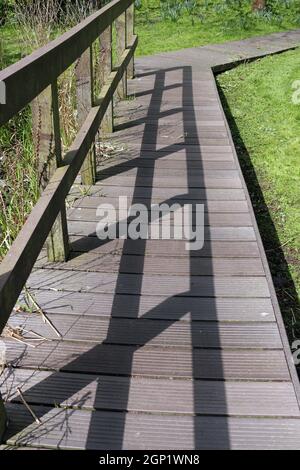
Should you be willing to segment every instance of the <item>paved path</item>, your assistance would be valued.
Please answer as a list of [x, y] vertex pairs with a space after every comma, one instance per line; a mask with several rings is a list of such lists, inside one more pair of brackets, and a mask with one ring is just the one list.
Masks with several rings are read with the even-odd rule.
[[[8, 400], [10, 424], [6, 438], [8, 445], [59, 448], [116, 449], [300, 449], [299, 387], [267, 263], [248, 194], [216, 88], [212, 67], [266, 54], [298, 45], [300, 32], [292, 32], [238, 42], [192, 49], [138, 59], [137, 76], [129, 85], [136, 98], [118, 105], [117, 131], [110, 138], [118, 151], [99, 168], [99, 182], [85, 195], [74, 189], [68, 215], [73, 252], [67, 264], [49, 265], [42, 255], [28, 283], [37, 300], [63, 337], [59, 340], [53, 330], [42, 322], [38, 314], [14, 314], [9, 323], [14, 326], [20, 325], [51, 340], [34, 347], [6, 339], [8, 361], [11, 365], [1, 377], [1, 391]], [[96, 208], [103, 202], [115, 204], [119, 195], [127, 195], [133, 203], [203, 203], [205, 207], [205, 245], [201, 251], [186, 252], [184, 240], [116, 240], [102, 243], [96, 236]], [[19, 385], [42, 424], [36, 424], [15, 393]]]

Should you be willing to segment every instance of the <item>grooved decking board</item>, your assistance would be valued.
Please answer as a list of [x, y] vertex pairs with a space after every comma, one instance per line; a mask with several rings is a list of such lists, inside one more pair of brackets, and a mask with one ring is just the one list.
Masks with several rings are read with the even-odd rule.
[[[205, 212], [218, 213], [244, 213], [249, 211], [246, 200], [226, 200], [222, 201], [217, 199], [186, 199], [185, 192], [177, 197], [175, 196], [169, 200], [158, 197], [150, 197], [146, 195], [143, 197], [127, 196], [127, 200], [128, 206], [134, 203], [143, 204], [148, 210], [151, 206], [151, 204], [161, 204], [165, 202], [170, 203], [170, 205], [177, 204], [183, 205], [184, 204], [191, 204], [193, 209], [198, 204], [203, 204]], [[83, 203], [82, 208], [92, 208], [96, 209], [101, 203], [112, 204], [117, 210], [119, 203], [121, 194], [117, 194], [113, 196], [108, 196], [104, 194], [103, 188], [96, 186], [87, 190], [91, 192], [88, 197], [91, 201], [90, 203], [86, 203], [83, 199], [82, 194], [75, 190], [70, 194], [68, 201], [68, 208], [72, 209], [80, 207], [81, 200]]]
[[[170, 144], [170, 139], [174, 145], [182, 144], [187, 147], [190, 145], [198, 146], [200, 154], [202, 150], [203, 151], [207, 151], [211, 146], [214, 150], [218, 147], [221, 152], [223, 148], [229, 147], [230, 143], [228, 139], [220, 138], [201, 138], [201, 141], [199, 141], [198, 133], [195, 133], [188, 138], [188, 141], [186, 141], [183, 134], [179, 129], [177, 133], [171, 135], [167, 132], [165, 133], [166, 135], [155, 133], [157, 132], [150, 133], [148, 130], [146, 135], [142, 138], [143, 144], [143, 148], [147, 145], [160, 149], [165, 146]], [[134, 136], [127, 133], [119, 137], [119, 142], [125, 144], [129, 142], [131, 144], [133, 137]], [[198, 121], [203, 128], [203, 121]], [[213, 125], [211, 120], [207, 125]], [[214, 120], [214, 117], [210, 118]]]
[[[194, 203], [203, 204], [204, 206], [204, 210], [212, 215], [215, 213], [224, 214], [231, 213], [234, 220], [235, 220], [237, 214], [248, 213], [248, 206], [246, 201], [203, 201], [199, 200]], [[119, 200], [117, 197], [112, 198], [106, 197], [89, 197], [77, 198], [70, 196], [69, 200], [70, 206], [70, 210], [69, 214], [74, 213], [76, 208], [81, 210], [85, 209], [94, 210], [94, 214], [99, 205], [104, 203], [114, 205], [117, 209]], [[148, 211], [151, 207], [152, 201], [148, 199], [141, 199], [137, 202], [144, 203]], [[132, 201], [131, 199], [127, 202], [129, 206]], [[247, 214], [248, 218], [250, 216]]]
[[[245, 226], [247, 227], [222, 227], [214, 226], [212, 227], [205, 227], [204, 232], [204, 238], [207, 244], [211, 241], [256, 241], [255, 233], [253, 227]], [[90, 236], [97, 236], [96, 232], [97, 228], [97, 223], [91, 223], [79, 221], [74, 221], [70, 220], [68, 226], [70, 235], [77, 236], [81, 235], [85, 237]], [[171, 230], [171, 237], [172, 235], [172, 228]], [[150, 231], [150, 237], [151, 235], [151, 228]], [[200, 227], [199, 232], [200, 234]]]
[[230, 165], [234, 160], [233, 153], [231, 147], [226, 148], [218, 146], [214, 147], [207, 147], [200, 149], [195, 146], [186, 147], [182, 142], [175, 145], [171, 145], [160, 149], [154, 149], [148, 144], [148, 148], [140, 148], [122, 144], [122, 142], [114, 141], [114, 148], [116, 153], [131, 161], [139, 162], [142, 164], [143, 161], [149, 161], [153, 167], [162, 162], [166, 162], [170, 163], [171, 161], [185, 163], [187, 168], [187, 164], [192, 166], [194, 165], [199, 171], [212, 165]]
[[127, 255], [121, 255], [86, 253], [81, 253], [71, 252], [71, 258], [68, 262], [60, 263], [48, 263], [46, 254], [40, 258], [35, 267], [41, 267], [49, 269], [59, 269], [98, 272], [115, 272], [137, 274], [172, 274], [176, 275], [189, 274], [193, 276], [209, 275], [230, 276], [265, 276], [262, 261], [258, 258], [249, 259], [245, 258], [236, 259], [208, 258], [194, 258], [192, 268], [189, 259], [181, 257], [175, 258], [161, 256], [161, 257], [146, 256], [143, 260], [141, 256]]
[[[204, 115], [209, 119], [218, 119], [222, 116], [220, 111], [209, 110], [203, 111], [199, 109], [197, 115], [193, 116], [193, 111], [186, 116], [186, 119], [183, 123], [182, 112], [171, 111], [168, 116], [168, 111], [159, 113], [152, 113], [148, 115], [146, 121], [142, 113], [132, 116], [129, 127], [124, 119], [122, 124], [119, 120], [116, 128], [118, 139], [128, 138], [136, 134], [136, 142], [145, 140], [145, 136], [156, 137], [156, 143], [161, 139], [167, 138], [176, 140], [183, 139], [188, 145], [193, 143], [193, 139], [197, 139], [203, 145], [207, 145], [206, 142], [215, 142], [214, 145], [229, 145], [229, 139], [226, 130], [210, 129], [197, 129], [197, 124], [200, 123]], [[115, 138], [112, 133], [108, 138]], [[154, 120], [159, 118], [159, 124]], [[164, 116], [160, 120], [160, 115]], [[194, 116], [195, 121], [192, 120]]]
[[4, 445], [0, 446], [0, 451], [29, 451], [38, 450], [42, 451], [49, 450], [51, 449], [40, 448], [34, 447], [33, 446], [27, 447], [22, 447], [11, 445]]
[[98, 292], [109, 293], [151, 295], [156, 295], [210, 297], [240, 297], [244, 298], [255, 297], [271, 297], [266, 279], [263, 277], [245, 277], [235, 278], [233, 282], [230, 278], [222, 277], [193, 276], [191, 279], [189, 275], [175, 276], [170, 276], [162, 275], [158, 276], [127, 274], [120, 274], [100, 273], [86, 272], [84, 276], [79, 272], [72, 271], [36, 269], [29, 278], [28, 285], [31, 288], [58, 289], [56, 290]]
[[[128, 135], [132, 135], [133, 132], [136, 132], [137, 139], [143, 140], [145, 132], [162, 136], [166, 135], [178, 137], [182, 137], [183, 131], [186, 130], [186, 137], [198, 137], [199, 140], [205, 138], [228, 139], [228, 135], [225, 130], [201, 128], [197, 128], [197, 124], [201, 123], [202, 114], [205, 114], [209, 119], [214, 118], [218, 118], [221, 116], [220, 111], [216, 112], [216, 106], [206, 106], [198, 107], [198, 111], [197, 115], [193, 115], [193, 109], [189, 110], [185, 107], [186, 119], [183, 123], [183, 111], [182, 107], [172, 108], [165, 106], [160, 110], [152, 109], [145, 119], [145, 107], [138, 108], [137, 112], [130, 110], [117, 116], [116, 121], [115, 129], [118, 133], [118, 138]], [[108, 137], [113, 138], [114, 134], [108, 135]], [[189, 140], [186, 138], [185, 141]]]
[[20, 367], [84, 373], [116, 375], [139, 375], [144, 376], [231, 380], [290, 381], [290, 376], [287, 366], [283, 350], [226, 350], [173, 348], [120, 346], [107, 344], [97, 345], [91, 343], [60, 341], [44, 342], [35, 349], [9, 339], [5, 339], [7, 364]]
[[217, 189], [226, 188], [243, 188], [239, 178], [220, 178], [214, 177], [208, 178], [194, 177], [186, 178], [176, 177], [172, 178], [172, 177], [167, 178], [154, 175], [154, 177], [142, 176], [138, 175], [137, 177], [133, 176], [123, 176], [116, 175], [103, 178], [99, 183], [103, 186], [133, 187], [142, 187], [157, 188], [155, 187], [174, 188], [179, 189], [189, 187], [189, 189], [196, 188], [219, 188]]
[[[97, 215], [97, 209], [81, 208], [73, 208], [68, 211], [68, 221], [80, 221], [91, 224], [92, 229], [102, 218], [105, 214], [105, 223], [113, 224], [113, 223], [126, 220], [123, 215], [119, 213], [118, 206], [117, 207], [105, 208], [105, 212], [100, 215]], [[249, 213], [205, 213], [204, 216], [204, 222], [206, 226], [235, 227], [235, 226], [240, 227], [252, 226], [252, 220]], [[174, 226], [182, 226], [184, 219], [183, 217], [184, 211], [181, 209], [176, 211], [177, 215], [176, 219], [174, 212], [169, 214], [170, 220]], [[196, 218], [195, 212], [197, 209], [196, 204], [193, 208], [194, 220], [194, 225], [202, 225], [203, 219], [201, 218]], [[146, 209], [139, 211], [138, 216], [141, 212], [147, 221], [150, 216]], [[162, 218], [160, 212], [159, 218], [155, 218], [152, 223], [162, 224]], [[133, 218], [129, 216], [128, 219], [129, 224]]]
[[[180, 183], [180, 181], [189, 179], [190, 177], [197, 182], [200, 179], [204, 177], [212, 179], [213, 178], [232, 179], [239, 178], [239, 174], [237, 170], [223, 169], [200, 169], [196, 168], [188, 171], [187, 168], [184, 176], [182, 170], [178, 169], [166, 169], [162, 168], [158, 169], [155, 164], [154, 174], [157, 174], [161, 180], [166, 180], [165, 183], [167, 183], [170, 177], [178, 179]], [[116, 169], [112, 166], [108, 168], [100, 170], [97, 176], [103, 180], [111, 176], [120, 176], [128, 178], [137, 176], [139, 172], [139, 168], [134, 168], [130, 169], [126, 168], [122, 169], [116, 165]], [[142, 173], [143, 177], [152, 178], [153, 174], [153, 168], [143, 168]]]
[[[147, 240], [146, 242], [142, 240], [121, 240], [121, 239], [101, 241], [95, 237], [90, 237], [70, 236], [72, 250], [76, 252], [88, 252], [92, 251], [95, 253], [106, 254], [110, 253], [115, 254], [153, 256], [165, 256], [186, 257], [187, 253], [185, 241], [171, 240]], [[188, 254], [191, 258], [197, 257], [230, 258], [246, 258], [259, 257], [259, 252], [257, 242], [212, 241], [209, 243], [205, 243], [201, 250], [190, 251]]]
[[117, 196], [137, 197], [158, 199], [162, 202], [174, 203], [177, 199], [181, 200], [223, 200], [236, 201], [245, 200], [245, 192], [241, 189], [216, 189], [212, 188], [204, 189], [198, 188], [200, 189], [193, 188], [189, 190], [187, 183], [185, 188], [169, 188], [159, 187], [155, 188], [139, 187], [126, 187], [110, 186], [106, 185], [105, 187], [99, 182], [97, 186], [91, 187], [89, 190], [89, 194], [95, 193], [102, 196], [108, 197]]
[[[170, 145], [170, 139], [173, 145], [181, 145], [187, 148], [190, 146], [198, 147], [199, 154], [206, 152], [208, 153], [211, 147], [215, 152], [218, 148], [220, 153], [223, 150], [221, 149], [229, 147], [230, 143], [228, 139], [220, 138], [201, 138], [200, 142], [198, 134], [194, 134], [194, 136], [189, 137], [188, 141], [185, 140], [184, 135], [180, 130], [177, 134], [169, 135], [169, 133], [158, 135], [154, 131], [153, 133], [147, 132], [146, 136], [143, 137], [142, 142], [143, 145], [142, 150], [148, 150], [147, 144], [153, 151], [153, 148], [160, 150]], [[131, 145], [134, 135], [125, 134], [118, 137], [117, 143], [125, 145], [129, 143]], [[206, 126], [213, 125], [211, 120]], [[203, 121], [198, 121], [203, 126]], [[222, 126], [219, 128], [225, 130]]]
[[[233, 348], [249, 349], [253, 348], [270, 349], [283, 348], [276, 323], [250, 323], [234, 323], [198, 322], [194, 323], [144, 319], [133, 320], [112, 318], [110, 320], [92, 317], [57, 314], [51, 314], [51, 321], [65, 340], [112, 344], [121, 344], [139, 346], [144, 345], [183, 348]], [[44, 324], [39, 314], [17, 314], [10, 317], [9, 326], [35, 332], [48, 339], [54, 340], [58, 338], [48, 324]], [[25, 333], [24, 338], [33, 336], [29, 333]]]
[[[110, 316], [113, 310], [114, 317], [138, 318], [146, 315], [152, 319], [197, 321], [262, 322], [276, 321], [270, 299], [253, 298], [245, 299], [232, 298], [228, 299], [222, 298], [213, 299], [209, 298], [197, 298], [150, 296], [142, 296], [137, 299], [133, 296], [95, 293], [75, 292], [56, 292], [52, 290], [33, 290], [32, 293], [43, 311], [51, 313], [75, 314], [104, 317]], [[25, 302], [21, 297], [20, 304]]]
[[[194, 136], [198, 137], [199, 139], [213, 136], [223, 139], [229, 137], [225, 129], [214, 128], [214, 126], [202, 126], [203, 117], [204, 113], [210, 121], [221, 117], [220, 110], [216, 111], [216, 104], [207, 102], [206, 105], [199, 106], [196, 110], [189, 106], [178, 106], [172, 107], [170, 103], [161, 106], [161, 108], [153, 107], [146, 115], [147, 107], [143, 105], [137, 107], [135, 113], [133, 108], [125, 109], [116, 116], [116, 123], [115, 130], [118, 132], [117, 137], [122, 137], [127, 134], [126, 129], [131, 136], [133, 131], [136, 131], [137, 139], [142, 141], [146, 133], [160, 135], [164, 135], [164, 132], [179, 137], [183, 138], [183, 130], [187, 131], [185, 137]], [[108, 138], [116, 137], [112, 133]], [[184, 142], [189, 143], [189, 139], [187, 137]], [[185, 119], [183, 123], [183, 111], [185, 115]]]
[[[118, 154], [114, 157], [101, 162], [98, 168], [98, 172], [101, 176], [101, 172], [106, 169], [113, 168], [115, 172], [129, 169], [149, 169], [162, 170], [187, 171], [187, 160], [185, 154], [178, 154], [178, 158], [166, 155], [166, 156], [159, 158], [154, 161], [150, 158], [143, 157], [138, 154], [135, 155], [130, 152], [124, 155]], [[222, 160], [223, 154], [213, 154], [217, 158], [214, 160], [206, 160], [201, 157], [201, 165], [198, 164], [199, 156], [193, 160], [189, 158], [188, 164], [190, 172], [194, 170], [198, 172], [208, 170], [233, 170], [237, 168], [232, 158], [230, 161]]]
[[70, 406], [87, 409], [94, 409], [157, 413], [162, 413], [241, 416], [275, 416], [279, 417], [296, 416], [300, 417], [300, 414], [292, 383], [230, 382], [225, 382], [138, 378], [134, 378], [99, 376], [18, 369], [5, 371], [0, 380], [1, 392], [5, 400], [20, 402], [20, 397], [15, 387], [21, 388], [27, 402], [44, 405], [53, 405]]
[[[35, 413], [43, 419], [42, 427], [32, 423], [32, 419], [21, 405], [10, 405], [8, 409], [11, 423], [10, 433], [7, 434], [7, 442], [11, 444], [41, 446], [65, 449], [80, 449], [84, 448], [97, 450], [130, 449], [142, 450], [163, 449], [261, 449], [287, 449], [300, 450], [299, 438], [300, 424], [300, 419], [246, 418], [207, 417], [198, 417], [151, 415], [142, 414], [138, 415], [96, 411], [92, 413], [87, 411], [54, 409], [47, 407], [33, 406]], [[124, 427], [124, 433], [120, 430]]]
[[[165, 143], [155, 144], [155, 145], [138, 141], [134, 142], [132, 138], [130, 142], [125, 143], [115, 134], [113, 143], [115, 150], [130, 155], [131, 158], [138, 157], [155, 160], [162, 159], [168, 159], [181, 160], [184, 158], [187, 162], [194, 160], [199, 161], [199, 168], [201, 168], [202, 160], [207, 161], [215, 161], [222, 160], [232, 161], [234, 160], [232, 147], [229, 145], [212, 145], [200, 146], [194, 143], [189, 145], [184, 141], [183, 136], [176, 142], [169, 143], [167, 138]], [[205, 131], [209, 130], [218, 131], [218, 129], [205, 127]]]

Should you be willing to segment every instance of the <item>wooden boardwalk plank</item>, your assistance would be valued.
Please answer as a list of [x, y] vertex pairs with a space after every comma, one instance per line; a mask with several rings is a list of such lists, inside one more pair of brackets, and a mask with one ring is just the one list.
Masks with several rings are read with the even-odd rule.
[[[147, 314], [152, 320], [159, 320], [206, 321], [243, 322], [266, 322], [275, 321], [273, 307], [270, 299], [254, 298], [196, 298], [155, 296], [155, 295], [141, 297], [113, 294], [77, 292], [68, 292], [49, 290], [31, 290], [34, 297], [45, 313], [57, 313], [106, 317], [110, 317], [113, 312], [115, 318], [140, 318]], [[20, 305], [24, 305], [24, 299], [20, 298]]]
[[[134, 320], [113, 318], [109, 320], [96, 317], [79, 316], [58, 314], [51, 314], [51, 321], [65, 340], [89, 342], [100, 344], [120, 344], [138, 346], [144, 345], [183, 348], [207, 348], [274, 349], [281, 349], [282, 344], [276, 323], [234, 323], [198, 322], [190, 324], [186, 322], [147, 319], [147, 315], [151, 316], [151, 311], [142, 319]], [[53, 340], [58, 337], [48, 325], [43, 323], [39, 314], [24, 315], [16, 314], [11, 317], [9, 324], [13, 327], [33, 331], [46, 338]], [[33, 337], [30, 333], [24, 334], [24, 338]]]
[[[292, 384], [284, 382], [280, 383], [260, 382], [235, 382], [193, 381], [162, 379], [140, 378], [135, 377], [130, 379], [130, 390], [128, 404], [124, 403], [123, 394], [128, 385], [128, 379], [124, 377], [95, 376], [85, 374], [55, 373], [47, 371], [35, 371], [23, 369], [6, 370], [1, 380], [0, 384], [4, 399], [20, 403], [20, 397], [15, 387], [21, 388], [27, 402], [44, 405], [78, 407], [85, 409], [112, 410], [137, 412], [211, 415], [279, 417], [296, 416], [300, 417], [299, 409]], [[284, 395], [285, 401], [281, 402]], [[266, 395], [268, 399], [266, 404]]]
[[[230, 179], [239, 178], [239, 174], [237, 170], [227, 169], [200, 169], [196, 168], [191, 170], [186, 170], [184, 176], [182, 170], [183, 169], [165, 168], [157, 168], [155, 163], [155, 170], [164, 184], [167, 184], [170, 176], [173, 180], [174, 176], [179, 181], [192, 177], [196, 182], [203, 177], [208, 178], [223, 178]], [[103, 180], [109, 176], [120, 175], [123, 177], [136, 177], [140, 169], [139, 165], [135, 168], [120, 168], [117, 164], [101, 170], [99, 171], [98, 176]], [[143, 168], [143, 176], [148, 178], [153, 176], [153, 168]]]
[[192, 272], [189, 261], [185, 258], [165, 257], [164, 256], [158, 257], [147, 256], [142, 261], [141, 256], [129, 255], [119, 255], [109, 254], [105, 255], [92, 253], [79, 253], [73, 252], [69, 261], [65, 263], [48, 263], [46, 255], [42, 256], [37, 263], [35, 267], [51, 269], [59, 269], [108, 273], [111, 272], [116, 272], [134, 274], [167, 274], [180, 275], [189, 274], [192, 276], [205, 276], [209, 275], [222, 276], [264, 276], [265, 274], [261, 260], [257, 258], [250, 259], [246, 258], [229, 259], [215, 258], [194, 258]]
[[[199, 167], [201, 168], [201, 160], [214, 161], [222, 160], [225, 161], [230, 161], [234, 160], [233, 156], [232, 147], [229, 145], [200, 145], [195, 141], [189, 144], [188, 144], [181, 138], [171, 145], [166, 137], [163, 142], [143, 143], [132, 143], [132, 139], [128, 142], [124, 142], [124, 139], [120, 139], [116, 138], [113, 143], [117, 146], [124, 147], [133, 152], [132, 156], [136, 155], [148, 159], [152, 158], [154, 160], [168, 156], [172, 156], [176, 161], [176, 157], [180, 160], [184, 157], [186, 161], [195, 160], [199, 162]], [[222, 120], [222, 126], [218, 126], [223, 130], [227, 128]], [[204, 129], [208, 130], [211, 123], [208, 122]], [[214, 130], [218, 130], [218, 128], [213, 127]]]
[[[195, 200], [194, 203], [203, 204], [205, 212], [209, 212], [213, 216], [214, 213], [225, 214], [229, 213], [234, 214], [239, 214], [248, 213], [248, 206], [246, 201], [217, 201]], [[103, 197], [93, 196], [77, 198], [70, 196], [69, 201], [69, 214], [77, 212], [74, 209], [79, 209], [84, 212], [85, 209], [94, 210], [94, 214], [99, 205], [104, 203], [116, 206], [118, 205], [118, 197]], [[153, 201], [141, 198], [137, 202], [144, 204], [147, 209], [149, 210]], [[127, 203], [131, 204], [132, 200], [130, 199]], [[235, 220], [236, 215], [233, 215], [233, 219]], [[138, 198], [134, 198], [136, 202]]]
[[[247, 213], [217, 213], [205, 213], [204, 222], [206, 226], [212, 226], [243, 227], [252, 226], [252, 221], [250, 215]], [[95, 225], [102, 219], [97, 214], [95, 209], [87, 209], [79, 207], [79, 208], [70, 209], [68, 212], [68, 217], [69, 221], [80, 221]], [[105, 215], [107, 215], [107, 223], [113, 223], [117, 220], [123, 221], [125, 219], [121, 218], [118, 209], [105, 210]], [[180, 218], [179, 222], [174, 216], [174, 214], [170, 214], [170, 220], [174, 226], [182, 226], [183, 222], [183, 213], [180, 211]], [[152, 223], [156, 222], [160, 225], [162, 217], [155, 219]], [[202, 219], [200, 220], [195, 220], [195, 224], [202, 225]], [[147, 213], [146, 209], [140, 212], [143, 213]], [[194, 207], [193, 214], [196, 210], [196, 207]], [[128, 222], [129, 224], [131, 219], [130, 218]], [[150, 218], [149, 212], [148, 214]]]
[[86, 272], [84, 276], [79, 272], [73, 271], [36, 269], [32, 274], [28, 284], [30, 288], [56, 289], [66, 291], [72, 291], [145, 295], [160, 295], [196, 297], [239, 297], [243, 298], [256, 297], [270, 297], [270, 293], [266, 279], [263, 277], [242, 277], [234, 279], [234, 283], [230, 278], [223, 277], [193, 276], [191, 279], [189, 275], [177, 276], [170, 276], [162, 275], [158, 276], [127, 274], [120, 274], [100, 273]]
[[[134, 255], [176, 257], [186, 257], [187, 253], [186, 248], [185, 241], [177, 240], [123, 240], [119, 239], [113, 240], [100, 240], [95, 237], [90, 237], [70, 236], [72, 250], [76, 252], [92, 252], [102, 254], [115, 254]], [[189, 256], [192, 258], [196, 257], [227, 258], [255, 258], [259, 257], [259, 252], [257, 242], [219, 241], [212, 241], [209, 243], [205, 243], [201, 250], [190, 251]]]
[[151, 188], [143, 187], [124, 187], [120, 190], [119, 186], [102, 186], [100, 182], [97, 186], [89, 188], [89, 194], [93, 194], [104, 197], [113, 197], [126, 196], [131, 198], [134, 194], [135, 198], [155, 199], [161, 202], [175, 203], [179, 200], [189, 201], [188, 200], [198, 201], [209, 200], [222, 201], [226, 200], [231, 201], [241, 201], [245, 200], [245, 192], [241, 189], [227, 189], [211, 188], [207, 189], [201, 188], [193, 188], [189, 191], [187, 186], [179, 190], [176, 188], [167, 188], [161, 187], [153, 188], [153, 192]]
[[[205, 227], [204, 232], [204, 238], [207, 244], [211, 241], [256, 241], [255, 233], [252, 227], [222, 227], [214, 226], [212, 227]], [[97, 226], [96, 222], [91, 224], [87, 222], [73, 221], [69, 221], [69, 232], [71, 236], [84, 236], [82, 237], [92, 236], [96, 237], [96, 232]]]
[[[300, 419], [233, 418], [219, 417], [201, 417], [197, 418], [159, 415], [133, 414], [127, 415], [109, 412], [93, 412], [69, 410], [37, 406], [33, 407], [36, 414], [43, 417], [44, 424], [40, 427], [32, 422], [27, 413], [21, 405], [10, 405], [8, 410], [11, 423], [10, 433], [7, 439], [9, 444], [44, 446], [51, 448], [70, 449], [81, 449], [106, 450], [133, 449], [148, 450], [155, 449], [159, 450], [182, 449], [230, 449], [234, 450], [243, 449], [284, 449], [296, 450], [300, 449], [299, 441]], [[120, 431], [125, 420], [124, 434]]]
[[154, 176], [154, 178], [146, 176], [131, 177], [121, 176], [116, 176], [101, 178], [101, 184], [103, 187], [110, 186], [117, 186], [118, 188], [131, 187], [142, 187], [159, 188], [163, 186], [165, 188], [176, 188], [179, 192], [180, 189], [189, 187], [189, 189], [196, 188], [216, 188], [220, 189], [223, 188], [227, 189], [242, 188], [241, 182], [239, 178], [217, 177], [190, 177], [188, 182], [187, 177], [169, 177], [169, 178]]
[[228, 350], [200, 349], [174, 348], [121, 346], [104, 344], [100, 345], [90, 343], [61, 341], [44, 342], [35, 349], [11, 340], [5, 339], [7, 364], [16, 367], [33, 368], [43, 370], [59, 370], [82, 373], [129, 376], [134, 375], [158, 377], [168, 377], [223, 380], [290, 381], [290, 375], [286, 363], [284, 352], [280, 350]]
[[[155, 170], [162, 170], [187, 171], [187, 167], [186, 154], [177, 152], [174, 157], [167, 155], [155, 160], [155, 164], [153, 164], [153, 159], [137, 155], [131, 152], [125, 153], [120, 154], [118, 152], [114, 158], [108, 158], [104, 161], [101, 161], [97, 171], [101, 175], [102, 171], [111, 169], [114, 173], [128, 169], [137, 169], [153, 170], [153, 166], [155, 166]], [[229, 170], [227, 171], [234, 170], [236, 166], [233, 160], [221, 160], [225, 156], [222, 154], [214, 154], [215, 160], [206, 160], [202, 154], [201, 159], [201, 169], [199, 169], [199, 157], [192, 159], [189, 158], [189, 167], [191, 171], [195, 170], [197, 172], [208, 170]]]

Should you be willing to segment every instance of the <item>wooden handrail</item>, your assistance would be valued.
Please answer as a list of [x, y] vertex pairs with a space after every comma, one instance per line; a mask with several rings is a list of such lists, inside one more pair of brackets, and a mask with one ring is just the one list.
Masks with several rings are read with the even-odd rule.
[[[0, 333], [2, 332], [50, 232], [59, 215], [65, 208], [65, 200], [94, 142], [103, 118], [111, 105], [114, 94], [132, 62], [137, 44], [137, 37], [132, 33], [132, 41], [121, 54], [118, 67], [111, 71], [101, 89], [100, 95], [95, 100], [73, 144], [57, 168], [8, 253], [0, 265]], [[63, 71], [86, 50], [101, 33], [105, 31], [118, 16], [123, 14], [133, 4], [133, 0], [114, 0], [89, 18], [58, 39], [7, 69], [0, 72], [0, 79], [6, 83], [6, 93], [7, 105], [0, 105], [0, 123], [4, 123], [46, 87], [50, 84], [56, 83], [58, 75]], [[25, 81], [24, 88], [20, 87], [16, 91], [17, 97], [13, 99], [14, 87]], [[31, 84], [26, 85], [26, 78], [29, 73]], [[126, 27], [122, 33], [126, 36]]]
[[123, 13], [133, 4], [134, 0], [114, 0], [73, 28], [47, 45], [37, 50], [30, 55], [0, 72], [0, 79], [1, 87], [5, 86], [6, 98], [6, 105], [0, 104], [0, 126], [4, 124], [28, 104], [43, 91], [46, 87], [50, 85], [71, 65], [83, 54], [100, 35], [109, 26]]

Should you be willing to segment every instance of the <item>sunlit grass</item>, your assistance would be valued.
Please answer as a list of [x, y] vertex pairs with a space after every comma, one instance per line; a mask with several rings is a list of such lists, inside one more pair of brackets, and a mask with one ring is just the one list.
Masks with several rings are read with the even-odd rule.
[[[293, 104], [292, 97], [294, 91], [292, 87], [293, 82], [300, 79], [300, 49], [279, 55], [266, 58], [251, 64], [241, 66], [218, 77], [218, 82], [224, 93], [230, 110], [238, 130], [233, 130], [241, 161], [246, 173], [249, 166], [248, 152], [255, 171], [279, 239], [278, 244], [284, 252], [298, 295], [300, 296], [300, 111], [300, 105]], [[285, 298], [288, 307], [287, 320], [291, 325], [293, 312], [300, 319], [297, 300], [289, 304], [289, 296], [295, 296], [285, 279], [285, 269], [276, 257], [276, 249], [265, 212], [260, 204], [254, 189], [252, 195], [256, 208], [257, 218], [270, 259], [271, 266], [279, 294]], [[248, 180], [251, 189], [251, 180]]]
[[[252, 22], [245, 28], [238, 24], [232, 24], [229, 10], [228, 13], [214, 11], [212, 7], [201, 16], [201, 6], [197, 15], [191, 16], [186, 13], [175, 22], [168, 19], [163, 19], [161, 13], [158, 0], [142, 0], [143, 7], [136, 12], [136, 31], [139, 36], [139, 45], [137, 51], [137, 55], [141, 56], [205, 45], [217, 43], [221, 43], [232, 40], [238, 40], [260, 35], [264, 35], [280, 31], [297, 28], [295, 21], [296, 18], [291, 15], [286, 15], [281, 22], [271, 21], [267, 21], [264, 19], [258, 19]], [[202, 5], [206, 2], [198, 2]]]

